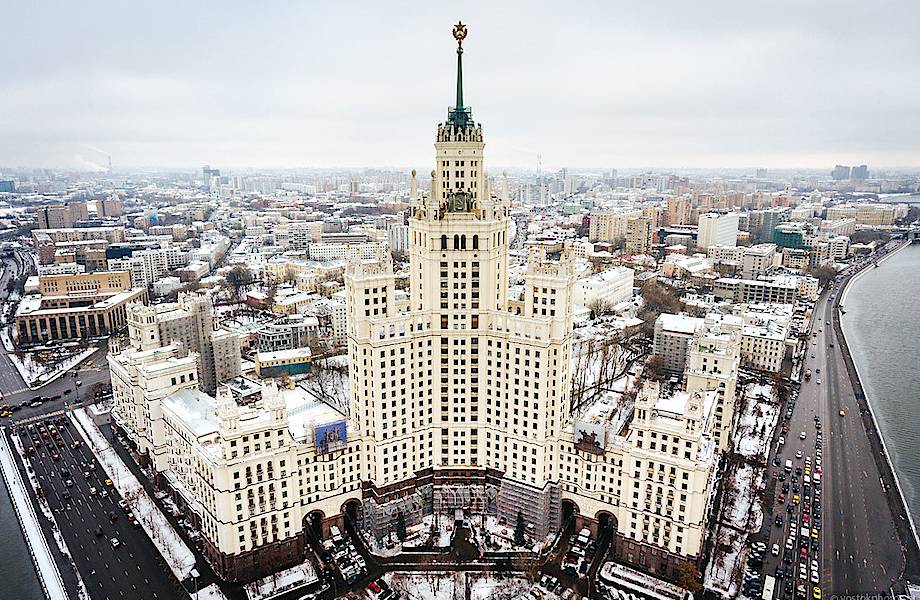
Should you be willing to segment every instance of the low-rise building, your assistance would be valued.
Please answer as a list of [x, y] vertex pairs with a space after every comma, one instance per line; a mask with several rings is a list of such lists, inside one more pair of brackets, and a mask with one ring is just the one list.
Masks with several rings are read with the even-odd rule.
[[28, 295], [19, 303], [15, 317], [19, 344], [35, 344], [55, 340], [83, 339], [107, 336], [123, 328], [126, 323], [126, 307], [132, 303], [147, 303], [147, 289], [131, 287], [130, 276], [127, 272], [101, 272], [84, 274], [39, 276], [38, 294]]
[[573, 294], [573, 301], [575, 305], [590, 307], [596, 303], [600, 302], [612, 307], [624, 301], [630, 300], [633, 296], [634, 270], [624, 267], [613, 267], [598, 273], [577, 279], [575, 283]]
[[260, 352], [256, 354], [254, 362], [257, 376], [262, 377], [277, 377], [283, 375], [291, 376], [303, 374], [309, 372], [312, 364], [312, 353], [309, 347], [304, 347], [268, 352]]

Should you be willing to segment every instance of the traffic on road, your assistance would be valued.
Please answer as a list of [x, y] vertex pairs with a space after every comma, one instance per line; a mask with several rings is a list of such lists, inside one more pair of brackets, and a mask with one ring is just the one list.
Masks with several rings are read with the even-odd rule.
[[46, 501], [70, 551], [87, 589], [93, 598], [145, 598], [158, 599], [185, 597], [184, 591], [175, 582], [154, 546], [138, 523], [130, 505], [130, 499], [121, 498], [93, 455], [74, 431], [68, 418], [59, 416], [20, 426], [16, 431], [24, 451], [27, 471], [38, 482], [40, 494]]

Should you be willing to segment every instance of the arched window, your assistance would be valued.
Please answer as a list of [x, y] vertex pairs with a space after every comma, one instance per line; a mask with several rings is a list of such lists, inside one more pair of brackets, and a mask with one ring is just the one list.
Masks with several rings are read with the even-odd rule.
[[462, 250], [466, 250], [467, 247], [466, 242], [466, 236], [465, 234], [461, 236], [461, 248]]
[[441, 249], [443, 250], [447, 250], [448, 248], [448, 239], [446, 235], [442, 235], [441, 238]]
[[478, 250], [479, 248], [479, 240], [478, 235], [473, 235], [472, 240], [472, 249], [474, 250]]
[[455, 234], [454, 238], [453, 249], [455, 250], [459, 250], [460, 248], [460, 239], [459, 235]]

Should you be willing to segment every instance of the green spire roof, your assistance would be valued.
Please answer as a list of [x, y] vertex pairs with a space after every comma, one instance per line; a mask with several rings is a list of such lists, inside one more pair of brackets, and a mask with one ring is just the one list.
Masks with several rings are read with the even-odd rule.
[[463, 101], [462, 62], [462, 56], [463, 52], [462, 43], [467, 35], [467, 28], [461, 21], [453, 27], [453, 35], [457, 42], [457, 67], [456, 90], [456, 102], [455, 106], [449, 108], [448, 119], [448, 124], [459, 127], [467, 127], [473, 125], [471, 109], [464, 106]]

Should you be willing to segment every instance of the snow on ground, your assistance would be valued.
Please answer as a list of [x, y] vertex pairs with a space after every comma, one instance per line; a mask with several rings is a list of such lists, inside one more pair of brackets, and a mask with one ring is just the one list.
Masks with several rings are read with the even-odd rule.
[[136, 478], [82, 407], [72, 412], [71, 418], [97, 458], [116, 489], [122, 497], [137, 498], [133, 511], [138, 520], [179, 581], [183, 581], [190, 573], [195, 566], [195, 556], [176, 532]]
[[472, 600], [510, 600], [523, 597], [532, 586], [531, 582], [524, 578], [518, 577], [501, 578], [486, 573], [462, 572], [389, 572], [382, 577], [392, 589], [408, 600], [452, 600], [456, 598], [468, 598]]
[[735, 451], [746, 458], [760, 462], [765, 462], [768, 454], [774, 431], [778, 421], [780, 406], [776, 404], [773, 389], [768, 385], [753, 383], [745, 387], [733, 440]]
[[723, 495], [722, 514], [722, 522], [740, 530], [752, 533], [760, 530], [763, 517], [763, 509], [760, 493], [764, 486], [764, 471], [744, 463], [735, 470], [730, 481], [726, 486], [726, 491]]
[[677, 585], [617, 563], [611, 561], [604, 563], [599, 576], [605, 582], [618, 589], [623, 589], [628, 592], [639, 592], [645, 596], [659, 600], [683, 600], [690, 597], [690, 592]]
[[542, 543], [535, 548], [530, 544], [525, 543], [525, 547], [514, 546], [514, 536], [515, 528], [514, 524], [501, 523], [496, 516], [478, 516], [471, 519], [475, 537], [480, 548], [491, 552], [540, 551]]
[[[43, 533], [32, 503], [15, 463], [13, 455], [4, 433], [0, 431], [0, 467], [13, 503], [14, 509], [40, 579], [49, 596], [54, 600], [66, 600], [67, 594], [59, 571]], [[63, 549], [67, 557], [66, 544]], [[81, 597], [86, 590], [81, 589]], [[79, 585], [82, 589], [82, 580]]]
[[737, 594], [738, 576], [742, 562], [746, 535], [728, 528], [719, 526], [715, 539], [713, 549], [713, 554], [708, 564], [704, 578], [704, 586], [708, 589], [718, 592], [725, 598], [734, 598]]
[[[17, 353], [14, 343], [10, 336], [10, 329], [6, 327], [0, 329], [0, 338], [10, 360], [28, 387], [33, 389], [49, 382], [59, 377], [79, 364], [96, 351], [96, 347], [86, 348], [78, 352], [73, 352], [60, 360], [56, 360], [48, 364], [42, 364], [35, 360], [35, 352], [29, 352]], [[59, 347], [61, 353], [71, 349]]]
[[266, 600], [318, 581], [318, 578], [311, 563], [308, 561], [301, 564], [265, 577], [244, 586], [247, 595], [250, 600]]
[[225, 600], [227, 598], [216, 584], [212, 584], [190, 596], [192, 600]]

